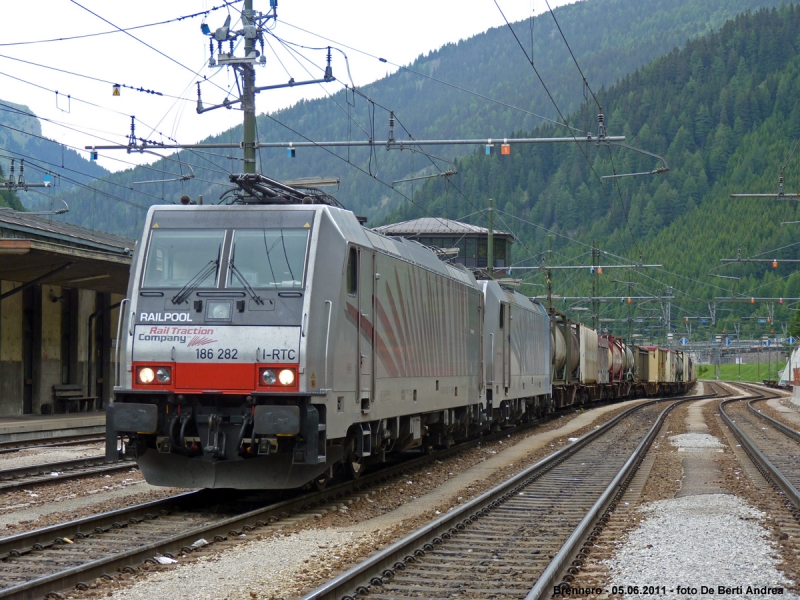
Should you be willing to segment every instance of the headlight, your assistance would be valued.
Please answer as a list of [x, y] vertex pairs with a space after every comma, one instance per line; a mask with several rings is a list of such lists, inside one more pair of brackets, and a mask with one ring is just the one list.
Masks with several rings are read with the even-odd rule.
[[156, 369], [155, 375], [158, 382], [162, 384], [166, 384], [170, 383], [171, 379], [171, 369], [167, 367], [160, 367]]
[[277, 379], [275, 371], [271, 369], [266, 369], [262, 372], [261, 379], [264, 385], [274, 385]]
[[293, 384], [295, 380], [295, 375], [293, 370], [289, 369], [282, 369], [278, 375], [278, 379], [281, 384], [285, 386], [288, 386]]
[[138, 379], [140, 383], [145, 384], [149, 384], [153, 382], [155, 378], [155, 373], [153, 369], [149, 367], [145, 367], [138, 370]]

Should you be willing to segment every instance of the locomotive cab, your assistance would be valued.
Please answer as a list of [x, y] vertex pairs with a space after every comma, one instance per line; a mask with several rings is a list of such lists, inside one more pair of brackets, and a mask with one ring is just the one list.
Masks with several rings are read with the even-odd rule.
[[[128, 437], [128, 453], [136, 456], [145, 478], [152, 484], [188, 487], [294, 488], [322, 474], [340, 455], [335, 447], [326, 449], [325, 406], [313, 399], [324, 393], [315, 377], [306, 373], [305, 349], [309, 324], [308, 301], [316, 255], [309, 250], [318, 242], [320, 215], [328, 206], [257, 206], [236, 208], [212, 206], [151, 208], [134, 263], [118, 352], [120, 375], [108, 416], [109, 454], [115, 454], [117, 435]], [[344, 253], [343, 244], [331, 244], [325, 254], [330, 260]]]

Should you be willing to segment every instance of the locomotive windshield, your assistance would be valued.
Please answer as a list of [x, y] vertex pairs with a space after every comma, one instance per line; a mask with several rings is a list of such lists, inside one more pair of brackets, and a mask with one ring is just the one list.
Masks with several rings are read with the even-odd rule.
[[298, 288], [302, 286], [309, 233], [309, 229], [236, 229], [234, 234], [230, 260], [232, 268], [229, 273], [227, 287], [242, 287], [245, 282], [254, 288], [276, 287], [287, 288]]
[[206, 268], [209, 264], [218, 263], [226, 230], [197, 230], [153, 229], [151, 235], [144, 277], [143, 287], [170, 288], [182, 288], [191, 280], [201, 274], [205, 275], [200, 281], [194, 282], [193, 287], [206, 288], [216, 287], [218, 268]]

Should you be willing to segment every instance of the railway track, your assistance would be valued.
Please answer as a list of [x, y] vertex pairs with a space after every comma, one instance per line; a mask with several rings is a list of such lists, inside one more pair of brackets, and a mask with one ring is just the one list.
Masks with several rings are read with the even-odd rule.
[[613, 507], [616, 497], [623, 492], [670, 409], [681, 403], [716, 396], [716, 390], [713, 394], [654, 401], [631, 408], [592, 432], [486, 493], [427, 525], [303, 597], [303, 600], [387, 599], [452, 597], [455, 593], [460, 598], [548, 598], [556, 582], [574, 561], [584, 561], [581, 544], [591, 544], [606, 510]]
[[791, 504], [795, 516], [800, 518], [800, 465], [797, 461], [797, 457], [800, 453], [800, 433], [780, 422], [760, 412], [753, 404], [781, 396], [771, 391], [766, 391], [750, 385], [736, 384], [752, 395], [748, 398], [726, 400], [720, 404], [720, 414], [758, 469], [769, 481], [785, 494], [786, 501]]
[[0, 442], [0, 454], [4, 454], [16, 452], [23, 450], [32, 449], [52, 448], [105, 442], [105, 437], [92, 434], [84, 434], [76, 436], [64, 436], [56, 438], [45, 438], [26, 440]]
[[200, 540], [223, 542], [233, 540], [244, 533], [304, 512], [309, 515], [328, 504], [338, 505], [349, 497], [357, 497], [363, 490], [402, 476], [407, 471], [465, 450], [487, 440], [505, 438], [507, 434], [502, 432], [406, 461], [375, 473], [367, 473], [357, 480], [338, 484], [320, 492], [293, 495], [224, 490], [200, 490], [0, 539], [0, 598], [32, 598], [74, 587], [84, 587], [95, 578], [153, 560], [155, 556], [193, 552], [192, 544]]
[[30, 488], [61, 481], [111, 473], [125, 470], [138, 469], [136, 463], [131, 460], [112, 462], [107, 462], [104, 455], [92, 457], [54, 462], [22, 467], [0, 470], [0, 493], [15, 490]]

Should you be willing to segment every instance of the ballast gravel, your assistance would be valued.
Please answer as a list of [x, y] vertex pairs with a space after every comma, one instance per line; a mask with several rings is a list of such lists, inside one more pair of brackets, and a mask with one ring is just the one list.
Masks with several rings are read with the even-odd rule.
[[[612, 585], [633, 586], [666, 586], [666, 597], [675, 598], [700, 597], [701, 586], [712, 588], [717, 595], [730, 599], [763, 597], [762, 588], [785, 588], [783, 597], [800, 598], [785, 589], [792, 584], [776, 569], [778, 550], [768, 539], [768, 532], [760, 523], [766, 516], [738, 497], [726, 494], [704, 494], [654, 502], [639, 509], [647, 518], [619, 544], [613, 558], [604, 562], [610, 572]], [[625, 598], [652, 598], [653, 595], [625, 594]], [[729, 593], [717, 594], [719, 585], [734, 589]], [[748, 586], [759, 591], [748, 593]]]
[[[232, 600], [273, 599], [284, 598], [280, 591], [294, 586], [300, 577], [318, 568], [317, 563], [321, 555], [325, 555], [327, 563], [332, 563], [334, 568], [343, 568], [345, 564], [337, 565], [344, 557], [349, 547], [365, 541], [362, 536], [355, 533], [345, 534], [330, 530], [306, 530], [296, 534], [280, 535], [268, 540], [256, 541], [233, 547], [223, 554], [204, 556], [180, 569], [173, 569], [152, 573], [147, 579], [139, 581], [132, 587], [118, 589], [112, 597], [119, 600], [142, 600], [156, 598], [172, 598], [186, 600]], [[328, 567], [327, 576], [332, 576], [334, 571]]]
[[93, 457], [102, 456], [105, 450], [103, 445], [98, 443], [70, 446], [50, 448], [33, 448], [21, 450], [17, 452], [0, 455], [0, 470], [32, 466], [49, 463]]

